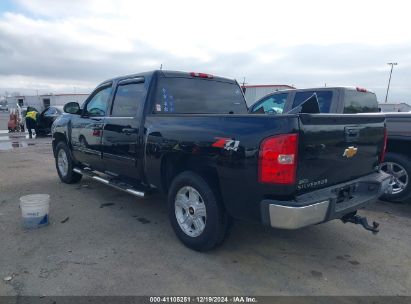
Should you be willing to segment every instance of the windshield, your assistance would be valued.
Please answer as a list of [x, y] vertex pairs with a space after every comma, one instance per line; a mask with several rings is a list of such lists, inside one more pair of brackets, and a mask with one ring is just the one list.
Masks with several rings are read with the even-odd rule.
[[159, 78], [155, 98], [155, 111], [158, 113], [172, 113], [183, 114], [187, 113], [220, 114], [243, 114], [247, 113], [246, 103], [240, 88], [237, 84], [223, 81], [195, 78]]
[[266, 114], [281, 114], [283, 113], [283, 109], [287, 100], [288, 93], [283, 93], [281, 94], [275, 94], [267, 97], [260, 101], [257, 105], [253, 107], [252, 112], [257, 112], [262, 110]]

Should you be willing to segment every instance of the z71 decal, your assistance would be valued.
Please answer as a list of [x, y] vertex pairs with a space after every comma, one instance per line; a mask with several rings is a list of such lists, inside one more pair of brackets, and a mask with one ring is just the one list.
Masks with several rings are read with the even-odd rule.
[[229, 138], [215, 138], [218, 140], [212, 144], [212, 147], [222, 148], [229, 151], [231, 150], [233, 151], [237, 151], [240, 143], [240, 141], [231, 139]]

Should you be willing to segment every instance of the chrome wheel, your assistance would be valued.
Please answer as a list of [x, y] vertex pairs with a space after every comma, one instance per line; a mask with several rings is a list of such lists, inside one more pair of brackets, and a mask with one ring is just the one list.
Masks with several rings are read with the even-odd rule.
[[393, 177], [392, 186], [392, 190], [389, 194], [398, 194], [402, 192], [407, 187], [409, 180], [407, 172], [404, 167], [403, 167], [397, 163], [391, 162], [385, 162], [381, 164], [381, 170], [389, 174]]
[[60, 149], [57, 156], [57, 162], [59, 171], [62, 176], [66, 176], [68, 172], [68, 162], [67, 155], [64, 149]]
[[178, 223], [183, 232], [187, 235], [191, 237], [196, 237], [200, 235], [204, 230], [206, 226], [206, 218], [207, 220], [206, 208], [203, 199], [199, 193], [196, 189], [190, 186], [184, 186], [177, 192], [174, 203], [175, 207], [175, 215]]

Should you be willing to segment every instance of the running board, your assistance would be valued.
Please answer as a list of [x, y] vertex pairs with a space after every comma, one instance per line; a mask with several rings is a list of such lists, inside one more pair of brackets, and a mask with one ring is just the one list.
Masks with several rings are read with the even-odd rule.
[[85, 168], [82, 170], [78, 168], [73, 168], [73, 171], [79, 174], [85, 175], [90, 177], [95, 180], [122, 191], [126, 192], [140, 198], [145, 198], [146, 196], [146, 191], [137, 188], [121, 181], [119, 181], [115, 179], [109, 179], [103, 178], [89, 168]]

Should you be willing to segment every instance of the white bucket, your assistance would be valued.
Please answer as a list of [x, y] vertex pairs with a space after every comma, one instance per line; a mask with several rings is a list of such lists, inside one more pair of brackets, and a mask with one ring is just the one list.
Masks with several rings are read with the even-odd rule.
[[33, 195], [28, 195], [20, 197], [20, 206], [22, 214], [23, 222], [23, 228], [37, 228], [48, 225], [49, 221], [49, 206], [50, 196], [47, 194], [31, 194]]

